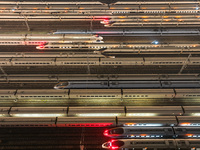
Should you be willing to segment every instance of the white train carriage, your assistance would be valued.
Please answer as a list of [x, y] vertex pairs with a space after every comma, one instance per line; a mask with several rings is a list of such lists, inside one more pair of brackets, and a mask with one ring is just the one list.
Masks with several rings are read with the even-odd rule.
[[177, 144], [177, 147], [180, 149], [184, 149], [199, 150], [200, 149], [200, 145], [199, 142], [200, 144], [200, 139], [177, 139], [175, 140]]
[[8, 117], [8, 113], [10, 109], [10, 107], [0, 107], [0, 117]]
[[86, 74], [65, 74], [63, 75], [59, 75], [58, 77], [59, 81], [68, 80], [68, 81], [72, 80], [77, 81], [82, 81], [84, 79], [88, 78], [92, 81], [97, 81], [95, 80], [102, 81], [108, 80], [108, 76], [110, 75], [102, 74], [88, 74], [90, 75]]
[[21, 75], [13, 74], [12, 75], [8, 75], [7, 78], [3, 79], [6, 81], [13, 82], [11, 81], [18, 82], [29, 81], [33, 80], [40, 81], [48, 81], [57, 82], [58, 79], [57, 76], [40, 74], [34, 74], [36, 75], [30, 74], [25, 74]]
[[18, 52], [20, 53], [16, 52], [0, 52], [0, 56], [1, 58], [10, 57], [8, 59], [12, 57], [23, 57], [22, 54], [23, 53]]
[[61, 99], [59, 98], [64, 99], [69, 98], [68, 94], [68, 90], [61, 90], [57, 91], [59, 90], [50, 89], [46, 89], [46, 90], [43, 89], [39, 90], [28, 89], [24, 90], [18, 90], [16, 96], [19, 99]]
[[10, 112], [9, 113], [10, 116], [13, 117], [63, 117], [67, 116], [67, 108], [65, 107], [12, 107]]
[[9, 58], [0, 58], [0, 66], [6, 66], [11, 65], [11, 59]]
[[23, 41], [27, 38], [26, 37], [25, 35], [21, 35], [7, 34], [0, 34], [0, 41], [3, 40], [7, 40], [8, 41], [12, 40], [15, 41], [13, 40], [19, 41]]
[[200, 65], [200, 61], [199, 57], [190, 57], [189, 60], [189, 65]]
[[37, 39], [39, 40], [28, 40], [24, 41], [25, 45], [43, 45], [47, 43], [48, 42], [57, 42], [57, 40], [41, 40]]
[[17, 7], [18, 9], [16, 10], [37, 10], [48, 9], [48, 5], [44, 4], [45, 3], [41, 4], [43, 3], [37, 4], [32, 5], [34, 4], [29, 4], [22, 2], [24, 3], [18, 3]]
[[183, 111], [181, 106], [126, 106], [126, 116], [178, 116], [183, 115]]
[[66, 8], [75, 9], [81, 11], [78, 9], [84, 10], [82, 11], [87, 10], [88, 12], [88, 9], [93, 10], [93, 9], [96, 10], [108, 9], [108, 6], [106, 5], [102, 5], [100, 2], [98, 5], [96, 1], [96, 4], [82, 4], [78, 3], [75, 5], [68, 5], [70, 4], [66, 5], [68, 4], [64, 5], [59, 5], [53, 4], [49, 5], [50, 7], [48, 8], [53, 9], [57, 10], [55, 9], [62, 10], [62, 9], [66, 10]]
[[[74, 39], [75, 40], [67, 41], [69, 42], [65, 41], [64, 41], [60, 43], [49, 43], [45, 45], [41, 45], [36, 47], [36, 49], [43, 50], [94, 50], [92, 51], [97, 50], [99, 50], [104, 49], [110, 46], [113, 46], [113, 44], [104, 44], [103, 41], [99, 41], [99, 44], [97, 40], [92, 40], [87, 41], [79, 39], [78, 40]], [[85, 43], [80, 43], [80, 42], [84, 42]], [[93, 44], [90, 44], [91, 43]]]
[[200, 98], [200, 89], [175, 89], [176, 93], [176, 96], [174, 97], [179, 98], [190, 98], [188, 99], [195, 98]]
[[1, 2], [0, 5], [0, 9], [3, 10], [10, 10], [15, 7], [16, 7], [16, 3], [9, 2], [11, 3], [7, 2]]
[[200, 106], [183, 106], [184, 112], [184, 116], [200, 116]]
[[48, 66], [55, 65], [55, 58], [13, 58], [11, 61], [12, 65], [15, 66]]
[[118, 117], [118, 124], [116, 125], [120, 126], [131, 127], [131, 126], [140, 127], [154, 127], [169, 126], [173, 126], [177, 125], [177, 121], [175, 117], [176, 116], [132, 116], [130, 117]]
[[82, 66], [95, 65], [99, 65], [99, 59], [97, 58], [57, 58], [56, 61], [56, 65], [59, 66], [65, 65], [72, 66]]
[[44, 117], [40, 118], [36, 117], [16, 117], [18, 118], [14, 117], [2, 117], [4, 118], [0, 118], [0, 127], [55, 127], [56, 117]]
[[92, 99], [101, 98], [121, 98], [121, 90], [119, 89], [72, 89], [71, 88], [69, 97], [72, 98], [87, 98], [85, 99], [90, 98], [94, 98]]
[[115, 139], [117, 140], [112, 140], [104, 143], [102, 144], [102, 148], [116, 150], [118, 149], [121, 150], [124, 148], [129, 149], [143, 149], [143, 150], [148, 148], [149, 149], [154, 149], [156, 148], [164, 150], [175, 149], [177, 149], [176, 143], [174, 139]]
[[177, 125], [181, 126], [192, 127], [198, 126], [199, 128], [200, 124], [200, 116], [177, 116], [179, 124]]
[[151, 58], [150, 56], [150, 58], [146, 57], [145, 59], [144, 57], [145, 61], [144, 64], [147, 65], [183, 65], [187, 63], [188, 58], [186, 57], [180, 57], [182, 58], [178, 57], [155, 57]]
[[103, 37], [98, 35], [88, 34], [64, 34], [63, 36], [64, 40], [72, 39], [77, 40], [81, 39], [80, 40], [82, 39], [83, 40], [103, 40]]
[[16, 40], [0, 40], [0, 45], [26, 45], [25, 42], [26, 41]]
[[35, 57], [46, 58], [50, 57], [51, 58], [64, 57], [68, 57], [69, 53], [61, 52], [62, 53], [56, 52], [47, 52], [43, 53], [33, 52], [24, 52], [26, 53], [21, 53], [21, 57], [29, 57], [27, 58], [31, 57]]
[[117, 58], [113, 59], [109, 58], [101, 58], [100, 65], [143, 65], [144, 63], [143, 58]]
[[123, 89], [123, 93], [122, 97], [126, 99], [128, 98], [133, 99], [140, 99], [155, 98], [173, 98], [175, 97], [175, 93], [174, 93], [173, 89]]
[[105, 127], [116, 126], [116, 118], [114, 117], [97, 117], [99, 118], [95, 117], [59, 117], [57, 120], [56, 126], [59, 127]]
[[65, 35], [29, 35], [29, 33], [26, 37], [26, 40], [34, 40], [32, 41], [37, 40], [53, 40], [62, 41], [64, 36]]
[[111, 106], [113, 107], [105, 106], [94, 106], [92, 107], [69, 107], [68, 116], [81, 117], [110, 117], [114, 116], [112, 117], [119, 116], [125, 116], [125, 114], [124, 107], [120, 106]]
[[0, 99], [15, 99], [15, 96], [16, 90], [0, 90]]

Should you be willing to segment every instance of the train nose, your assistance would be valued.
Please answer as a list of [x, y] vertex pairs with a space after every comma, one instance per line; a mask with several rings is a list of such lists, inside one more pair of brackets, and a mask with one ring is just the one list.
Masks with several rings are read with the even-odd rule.
[[35, 48], [37, 49], [44, 49], [44, 45], [40, 45]]
[[107, 142], [102, 144], [102, 148], [104, 148], [108, 149], [109, 147], [109, 143]]
[[59, 89], [59, 87], [58, 86], [54, 86], [54, 89]]

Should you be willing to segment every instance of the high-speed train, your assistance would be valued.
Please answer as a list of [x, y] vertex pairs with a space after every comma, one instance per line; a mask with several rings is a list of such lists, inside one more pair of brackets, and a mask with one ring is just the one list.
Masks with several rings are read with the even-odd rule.
[[117, 140], [112, 140], [104, 143], [102, 144], [102, 148], [114, 150], [122, 150], [126, 148], [127, 149], [144, 149], [142, 150], [151, 149], [156, 149], [154, 148], [165, 150], [169, 150], [185, 149], [190, 150], [188, 149], [194, 150], [198, 150], [199, 148], [200, 139], [115, 139]]
[[[91, 46], [87, 46], [86, 43], [104, 43], [104, 42], [100, 40], [82, 41], [84, 40], [80, 41], [82, 40], [78, 41], [77, 40], [75, 41], [65, 41], [61, 43], [57, 42], [59, 43], [50, 43], [42, 44], [36, 47], [36, 49], [43, 50], [63, 50], [61, 49], [70, 50], [85, 50], [83, 49], [92, 50], [102, 50], [100, 49], [104, 50], [106, 47]], [[78, 43], [76, 42], [83, 42], [86, 44]]]
[[147, 127], [143, 128], [133, 127], [117, 127], [119, 128], [114, 128], [106, 130], [105, 130], [103, 134], [108, 137], [115, 138], [138, 138], [136, 139], [151, 138], [149, 139], [154, 138], [174, 138], [174, 135], [172, 127], [164, 127], [166, 128], [160, 127]]
[[160, 80], [154, 81], [116, 81], [112, 80], [110, 81], [75, 81], [61, 82], [55, 85], [54, 88], [55, 89], [95, 89], [120, 89], [125, 88], [129, 89], [134, 88], [172, 88], [200, 88], [200, 84], [199, 81], [158, 81]]
[[0, 45], [45, 45], [48, 43], [58, 43], [62, 44], [65, 43], [80, 42], [91, 43], [102, 42], [103, 38], [102, 36], [91, 34], [63, 34], [51, 35], [47, 34], [39, 35], [31, 35], [27, 34], [21, 35], [14, 35], [4, 34], [0, 34]]
[[200, 138], [200, 134], [199, 127], [159, 127], [153, 127], [141, 126], [139, 127], [118, 127], [105, 130], [103, 134], [108, 137], [112, 138], [131, 139], [167, 139], [171, 138], [178, 139], [178, 138], [187, 139], [189, 138], [198, 139]]
[[174, 50], [172, 51], [179, 49], [186, 49], [184, 48], [193, 49], [191, 50], [199, 49], [200, 45], [200, 44], [196, 43], [195, 44], [187, 43], [180, 44], [178, 43], [138, 43], [104, 43], [104, 42], [100, 40], [97, 40], [90, 43], [88, 42], [79, 42], [65, 43], [67, 42], [57, 43], [59, 42], [43, 44], [42, 46], [37, 46], [36, 48], [40, 50], [45, 50], [70, 49], [84, 49], [99, 50], [103, 50], [108, 49], [111, 51], [118, 51], [122, 49], [123, 52], [125, 48], [127, 50], [146, 50], [151, 49], [160, 50], [160, 49], [169, 51]]

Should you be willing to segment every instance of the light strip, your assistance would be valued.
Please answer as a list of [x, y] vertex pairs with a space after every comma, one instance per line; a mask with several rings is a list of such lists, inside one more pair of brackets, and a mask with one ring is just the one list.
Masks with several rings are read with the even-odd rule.
[[90, 113], [86, 114], [75, 114], [81, 117], [103, 117], [106, 116], [104, 117], [114, 116], [118, 116], [121, 114], [115, 113], [95, 113], [91, 114], [93, 113]]
[[11, 117], [57, 117], [66, 116], [64, 114], [11, 114]]

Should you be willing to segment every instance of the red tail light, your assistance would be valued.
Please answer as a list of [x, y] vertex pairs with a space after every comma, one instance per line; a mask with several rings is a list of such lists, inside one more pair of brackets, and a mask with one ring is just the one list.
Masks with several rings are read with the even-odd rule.
[[108, 135], [108, 130], [105, 130], [103, 134], [106, 136]]
[[39, 47], [43, 49], [44, 47], [44, 45], [40, 45]]

